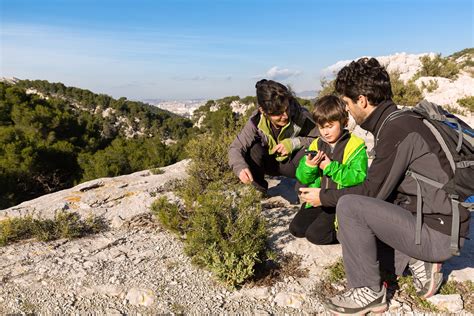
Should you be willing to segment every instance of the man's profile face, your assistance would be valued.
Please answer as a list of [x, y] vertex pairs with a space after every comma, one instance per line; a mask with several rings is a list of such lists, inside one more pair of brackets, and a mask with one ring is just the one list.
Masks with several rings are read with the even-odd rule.
[[351, 98], [344, 96], [343, 95], [342, 99], [346, 105], [346, 109], [351, 115], [354, 119], [358, 125], [361, 125], [365, 120], [367, 116], [363, 109], [360, 105], [359, 103], [360, 99], [360, 96], [357, 102], [354, 102]]

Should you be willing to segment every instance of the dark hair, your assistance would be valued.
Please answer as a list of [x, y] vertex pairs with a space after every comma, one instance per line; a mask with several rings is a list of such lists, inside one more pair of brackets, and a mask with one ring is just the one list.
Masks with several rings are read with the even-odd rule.
[[262, 108], [263, 112], [269, 115], [278, 115], [283, 113], [287, 107], [296, 102], [297, 102], [289, 89], [282, 84], [275, 81], [271, 80], [262, 79], [256, 83], [256, 94], [257, 98], [258, 106]]
[[356, 61], [353, 61], [348, 65], [344, 67], [338, 72], [335, 84], [336, 92], [349, 98], [356, 102], [360, 94], [361, 95], [366, 96], [371, 104], [375, 106], [386, 100], [390, 100], [393, 95], [391, 88], [390, 78], [385, 68], [381, 66], [379, 62], [374, 58], [362, 58]]
[[339, 121], [343, 127], [347, 124], [348, 120], [348, 114], [345, 103], [338, 97], [334, 95], [326, 95], [317, 100], [312, 113], [314, 121], [320, 126], [322, 126], [328, 122]]

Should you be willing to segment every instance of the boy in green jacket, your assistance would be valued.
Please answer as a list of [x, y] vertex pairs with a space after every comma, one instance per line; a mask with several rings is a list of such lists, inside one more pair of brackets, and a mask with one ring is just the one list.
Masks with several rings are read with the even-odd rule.
[[[314, 140], [309, 147], [309, 151], [315, 151], [302, 157], [296, 171], [296, 177], [304, 185], [309, 187], [338, 189], [352, 186], [362, 183], [366, 178], [368, 166], [368, 160], [365, 143], [362, 139], [348, 132], [345, 128], [348, 122], [348, 115], [343, 101], [333, 94], [321, 98], [317, 101], [312, 114], [320, 133], [320, 137]], [[298, 238], [305, 237], [314, 244], [330, 244], [336, 242], [336, 228], [335, 207], [314, 207], [304, 202], [300, 210], [295, 216], [289, 227], [291, 234]]]

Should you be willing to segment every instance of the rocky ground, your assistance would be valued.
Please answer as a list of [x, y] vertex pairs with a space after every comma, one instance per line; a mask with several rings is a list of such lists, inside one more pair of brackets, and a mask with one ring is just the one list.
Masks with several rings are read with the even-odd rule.
[[[155, 175], [147, 171], [140, 172], [125, 176], [90, 181], [74, 188], [38, 198], [1, 212], [2, 218], [30, 214], [52, 217], [58, 209], [75, 211], [85, 216], [90, 213], [104, 216], [111, 224], [111, 230], [80, 239], [45, 242], [26, 241], [0, 248], [0, 314], [25, 313], [50, 314], [147, 314], [168, 313], [215, 314], [239, 313], [272, 314], [310, 314], [324, 312], [316, 291], [316, 284], [321, 278], [326, 266], [338, 260], [342, 252], [339, 245], [315, 246], [302, 239], [296, 239], [289, 235], [287, 228], [290, 220], [298, 208], [296, 197], [292, 191], [293, 182], [289, 180], [272, 179], [269, 192], [272, 197], [263, 201], [264, 211], [271, 230], [271, 245], [278, 254], [292, 254], [301, 259], [295, 269], [306, 273], [286, 275], [276, 283], [256, 286], [247, 285], [238, 290], [231, 290], [216, 282], [210, 273], [193, 266], [182, 250], [182, 242], [175, 236], [160, 228], [148, 210], [153, 200], [162, 194], [172, 198], [173, 182], [184, 177], [187, 160], [163, 169], [164, 173]], [[444, 267], [445, 277], [461, 280], [473, 280], [474, 242], [468, 240], [461, 257], [452, 259]], [[411, 312], [411, 306], [391, 299], [391, 312]], [[458, 297], [450, 300], [452, 311], [462, 312]]]

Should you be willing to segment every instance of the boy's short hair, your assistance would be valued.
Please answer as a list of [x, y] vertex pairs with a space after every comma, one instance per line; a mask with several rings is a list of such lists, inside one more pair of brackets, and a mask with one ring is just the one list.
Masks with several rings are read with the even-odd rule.
[[272, 80], [262, 79], [256, 83], [256, 94], [257, 98], [258, 106], [262, 108], [263, 112], [269, 115], [279, 115], [283, 113], [292, 104], [297, 102], [291, 91], [286, 87], [282, 84]]
[[389, 74], [383, 66], [374, 58], [360, 58], [359, 60], [353, 61], [348, 65], [344, 67], [338, 72], [335, 83], [335, 89], [338, 94], [348, 97], [354, 102], [357, 102], [357, 98], [361, 95], [366, 96], [368, 100], [372, 105], [376, 106], [382, 102], [391, 99], [393, 96]]
[[322, 126], [328, 122], [339, 121], [343, 127], [347, 124], [348, 120], [348, 114], [345, 103], [338, 97], [334, 95], [327, 95], [320, 98], [315, 102], [313, 111], [312, 113], [314, 121], [320, 126]]

